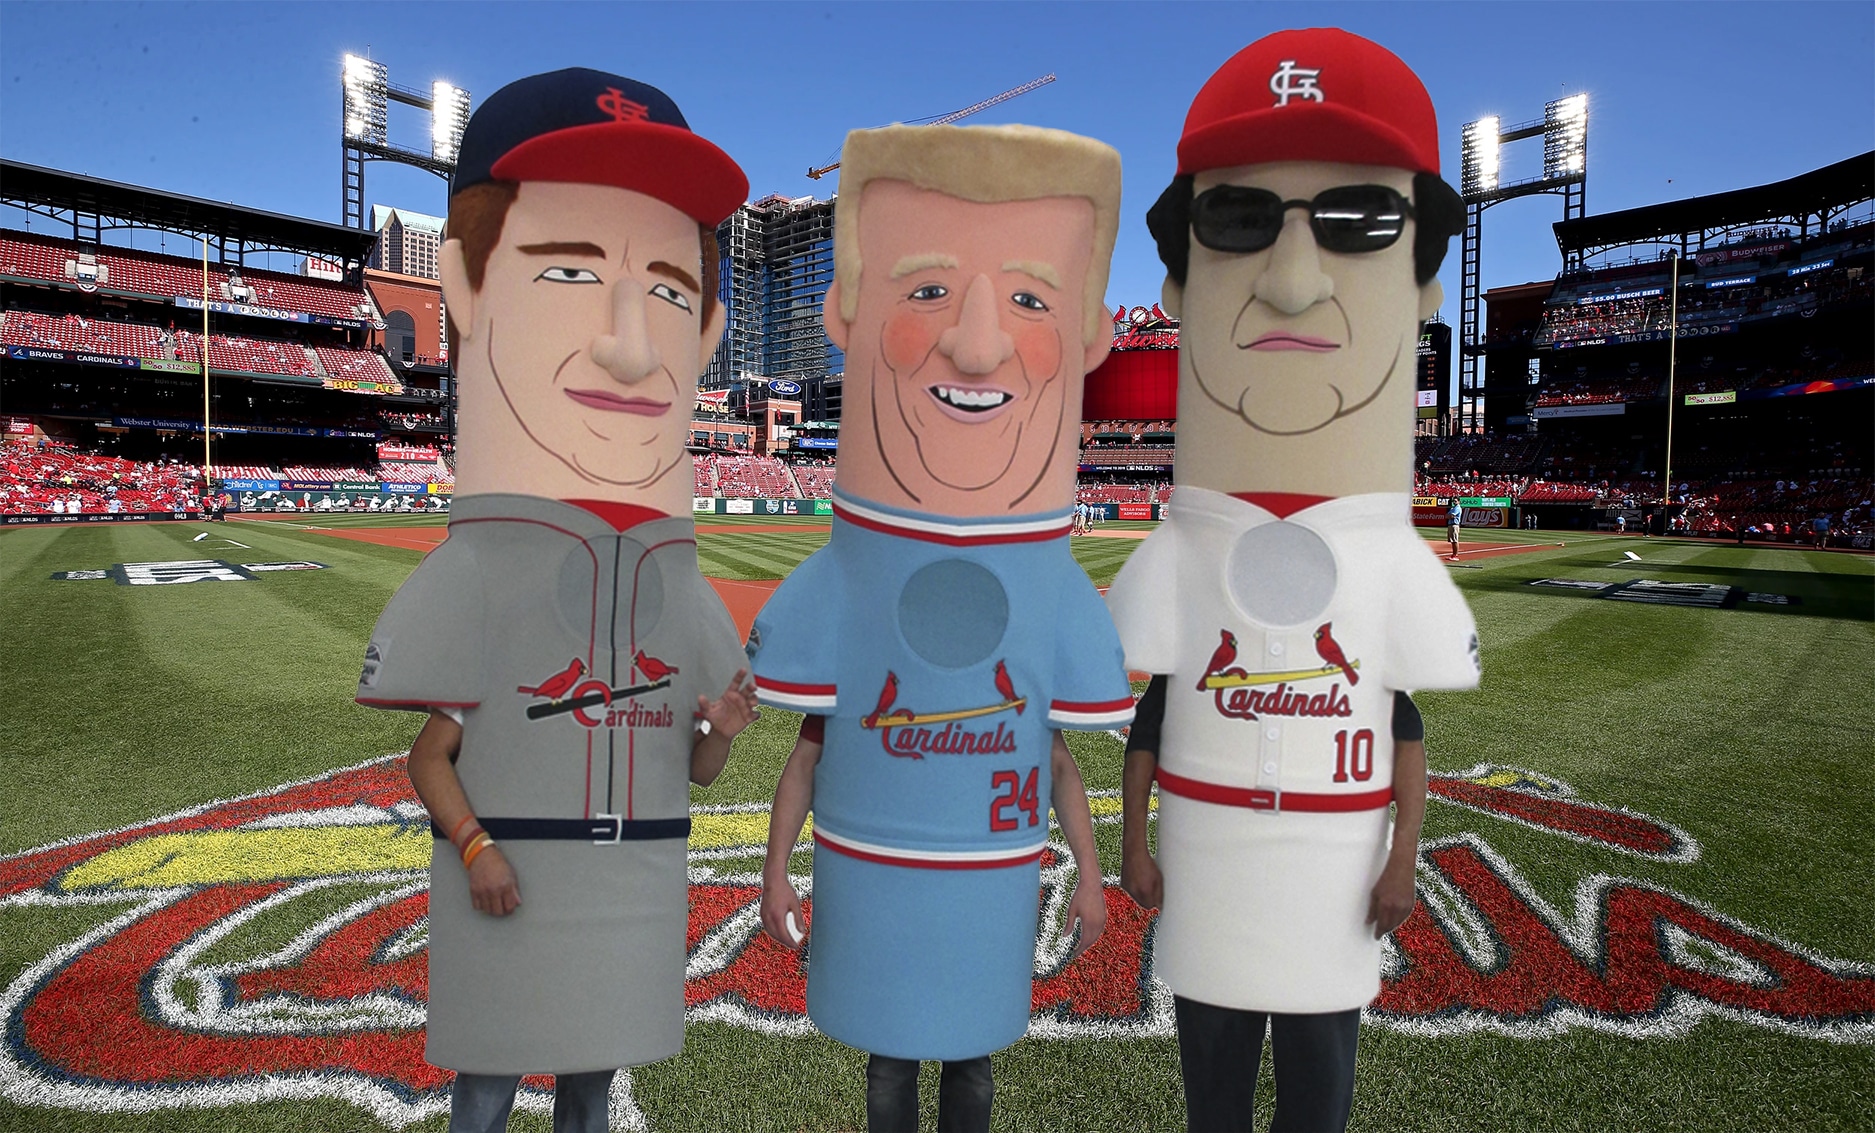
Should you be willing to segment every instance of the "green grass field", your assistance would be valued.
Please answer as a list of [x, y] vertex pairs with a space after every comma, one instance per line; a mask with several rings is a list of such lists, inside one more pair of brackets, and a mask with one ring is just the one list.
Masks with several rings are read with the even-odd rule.
[[[1865, 997], [1875, 969], [1875, 828], [1866, 811], [1875, 785], [1875, 559], [1847, 554], [1527, 531], [1487, 537], [1536, 547], [1527, 553], [1474, 558], [1452, 572], [1478, 619], [1486, 678], [1480, 691], [1420, 695], [1434, 773], [1499, 764], [1568, 783], [1582, 802], [1632, 811], [1680, 830], [1699, 847], [1693, 861], [1645, 858], [1435, 800], [1425, 838], [1486, 847], [1519, 881], [1523, 901], [1579, 928], [1603, 916], [1594, 878], [1676, 898], [1827, 966], [1849, 991], [1815, 992], [1815, 1017], [1679, 1010], [1632, 1018], [1550, 1015], [1545, 1026], [1479, 1027], [1456, 1011], [1364, 1026], [1353, 1127], [1364, 1130], [1621, 1129], [1866, 1129], [1875, 1123], [1875, 1005]], [[420, 719], [351, 704], [364, 644], [380, 609], [420, 559], [419, 551], [347, 540], [318, 529], [424, 526], [437, 519], [309, 516], [302, 520], [11, 529], [0, 533], [1, 855], [295, 782], [407, 748]], [[631, 1095], [652, 1130], [854, 1129], [864, 1126], [862, 1055], [818, 1036], [780, 1037], [731, 1022], [693, 1022], [681, 1057], [632, 1072]], [[120, 1099], [91, 1112], [33, 1082], [72, 1074], [20, 1057], [22, 974], [134, 905], [132, 893], [65, 901], [0, 893], [0, 984], [6, 992], [0, 1130], [360, 1130], [386, 1127], [364, 1107], [323, 1097], [130, 1112]], [[998, 1129], [1176, 1130], [1183, 1117], [1174, 1039], [1115, 1030], [1109, 1037], [1029, 1038], [996, 1056]], [[736, 580], [778, 579], [825, 541], [825, 520], [714, 517], [708, 525], [798, 526], [802, 530], [702, 534], [704, 573]], [[318, 561], [330, 569], [265, 574], [250, 583], [144, 587], [52, 579], [53, 573], [196, 557], [237, 562]], [[767, 803], [799, 717], [772, 709], [737, 745], [725, 775], [693, 798], [700, 807]], [[1792, 600], [1708, 609], [1617, 601], [1531, 582], [1550, 578], [1612, 583], [1637, 579], [1714, 584]], [[383, 879], [340, 883], [217, 943], [203, 962], [262, 956]], [[1091, 791], [1119, 787], [1122, 745], [1109, 734], [1072, 737]], [[1109, 583], [1137, 542], [1085, 537], [1072, 548], [1096, 584]], [[1757, 954], [1693, 945], [1706, 968], [1764, 982]], [[758, 870], [760, 846], [729, 842], [705, 863], [721, 879]], [[47, 1062], [100, 1049], [113, 1035], [74, 1025]], [[1098, 827], [1104, 868], [1118, 875], [1119, 826]], [[1660, 922], [1642, 922], [1640, 940], [1680, 939]], [[517, 1113], [516, 1129], [547, 1130], [544, 1113]], [[1514, 938], [1486, 933], [1483, 949], [1520, 947]], [[157, 1068], [156, 1081], [189, 1081], [180, 1066]], [[1269, 1054], [1259, 1101], [1268, 1120]], [[443, 1129], [438, 1115], [410, 1128]]]

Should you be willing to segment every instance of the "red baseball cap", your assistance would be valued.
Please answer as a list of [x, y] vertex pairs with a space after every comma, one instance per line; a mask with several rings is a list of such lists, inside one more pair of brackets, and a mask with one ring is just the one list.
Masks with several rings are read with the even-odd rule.
[[517, 80], [496, 91], [477, 108], [464, 129], [450, 195], [491, 179], [571, 182], [614, 186], [647, 194], [714, 228], [747, 199], [748, 181], [740, 167], [720, 148], [693, 132], [674, 101], [660, 89], [627, 77], [583, 68], [570, 68]]
[[1326, 161], [1389, 166], [1437, 175], [1440, 167], [1436, 118], [1429, 94], [1415, 73], [1393, 53], [1369, 40], [1337, 28], [1316, 28], [1277, 32], [1254, 42], [1226, 61], [1203, 86], [1190, 107], [1177, 151], [1180, 176], [1216, 168], [1280, 161]]

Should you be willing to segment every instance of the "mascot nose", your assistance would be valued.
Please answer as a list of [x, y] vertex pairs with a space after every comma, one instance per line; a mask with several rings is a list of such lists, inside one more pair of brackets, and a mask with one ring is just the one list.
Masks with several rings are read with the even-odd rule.
[[1322, 271], [1319, 251], [1306, 213], [1298, 208], [1287, 215], [1282, 231], [1261, 274], [1254, 284], [1255, 296], [1287, 315], [1298, 315], [1317, 303], [1325, 301], [1334, 295], [1334, 280]]
[[628, 384], [642, 381], [661, 367], [661, 356], [650, 338], [646, 316], [645, 297], [641, 287], [627, 278], [615, 286], [613, 294], [613, 334], [595, 336], [589, 348], [590, 357], [617, 380]]
[[942, 332], [937, 343], [938, 348], [961, 373], [987, 376], [1014, 354], [1014, 339], [1002, 329], [997, 311], [994, 286], [986, 276], [978, 274], [968, 287], [958, 323]]

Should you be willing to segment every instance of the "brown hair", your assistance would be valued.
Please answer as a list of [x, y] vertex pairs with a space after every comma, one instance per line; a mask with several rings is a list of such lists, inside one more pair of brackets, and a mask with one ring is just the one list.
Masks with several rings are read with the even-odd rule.
[[[476, 292], [482, 288], [488, 260], [501, 234], [509, 208], [518, 195], [519, 181], [491, 180], [468, 187], [450, 198], [445, 238], [461, 240], [469, 283]], [[717, 302], [716, 289], [719, 283], [719, 251], [714, 228], [699, 224], [702, 302], [700, 323], [707, 322]], [[458, 333], [452, 317], [446, 327], [451, 356], [456, 353]]]

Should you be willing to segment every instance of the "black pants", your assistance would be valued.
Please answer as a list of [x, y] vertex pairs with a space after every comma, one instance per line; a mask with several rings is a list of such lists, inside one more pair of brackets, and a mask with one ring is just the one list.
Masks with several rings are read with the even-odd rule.
[[1175, 996], [1175, 1012], [1189, 1133], [1248, 1133], [1253, 1127], [1256, 1086], [1266, 1024], [1271, 1036], [1277, 1097], [1270, 1133], [1338, 1133], [1346, 1128], [1352, 1101], [1360, 1010], [1304, 1015], [1284, 1015], [1218, 1007]]
[[[919, 1127], [918, 1078], [920, 1063], [916, 1060], [893, 1058], [872, 1054], [867, 1065], [867, 1126], [870, 1133], [916, 1133]], [[945, 1061], [941, 1065], [937, 1130], [941, 1133], [988, 1133], [994, 1089], [990, 1060], [987, 1056], [963, 1061]]]

